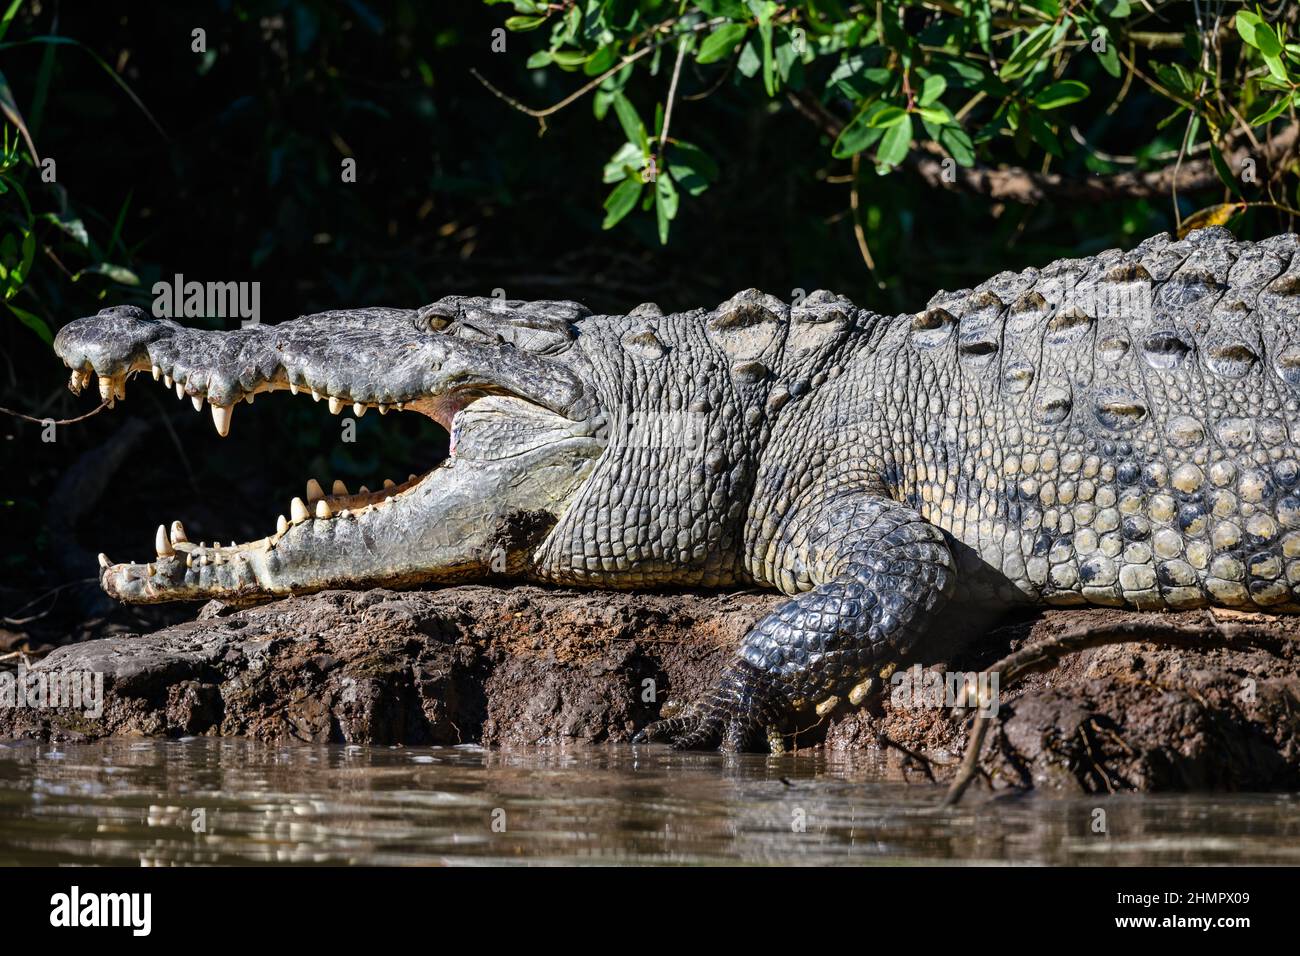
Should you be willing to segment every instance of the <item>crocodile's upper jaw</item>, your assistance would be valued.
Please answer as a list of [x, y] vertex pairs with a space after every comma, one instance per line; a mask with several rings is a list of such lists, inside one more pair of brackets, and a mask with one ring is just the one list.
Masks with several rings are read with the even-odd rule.
[[286, 390], [328, 402], [331, 412], [414, 411], [428, 415], [452, 433], [452, 455], [427, 473], [372, 491], [351, 491], [339, 481], [327, 492], [313, 479], [264, 539], [225, 546], [190, 543], [180, 522], [158, 526], [151, 561], [114, 564], [101, 554], [100, 584], [113, 597], [132, 603], [211, 599], [242, 603], [336, 586], [433, 584], [526, 571], [530, 553], [587, 477], [602, 448], [584, 416], [570, 417], [579, 386], [552, 363], [539, 365], [534, 356], [432, 336], [413, 324], [416, 314], [387, 309], [309, 317], [280, 325], [225, 333], [192, 330], [146, 318], [136, 309], [115, 309], [68, 324], [56, 340], [56, 351], [73, 371], [71, 386], [77, 392], [97, 373], [101, 396], [110, 402], [125, 396], [126, 379], [146, 372], [199, 407], [208, 401], [218, 433], [227, 435], [236, 403], [267, 391]]

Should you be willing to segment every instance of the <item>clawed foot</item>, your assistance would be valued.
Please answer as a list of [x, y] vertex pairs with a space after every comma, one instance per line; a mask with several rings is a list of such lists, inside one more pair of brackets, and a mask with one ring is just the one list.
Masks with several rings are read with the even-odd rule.
[[696, 750], [717, 749], [729, 753], [760, 750], [770, 737], [767, 729], [774, 724], [775, 708], [768, 684], [756, 670], [743, 661], [726, 670], [717, 689], [708, 700], [702, 703], [696, 715], [659, 720], [648, 725], [634, 736], [633, 743], [667, 742], [675, 750]]
[[705, 716], [667, 719], [651, 723], [634, 736], [633, 743], [652, 743], [667, 742], [674, 750], [698, 750], [719, 749], [725, 752], [738, 752], [755, 749], [754, 744], [763, 738], [758, 729], [748, 720], [730, 718], [716, 713]]

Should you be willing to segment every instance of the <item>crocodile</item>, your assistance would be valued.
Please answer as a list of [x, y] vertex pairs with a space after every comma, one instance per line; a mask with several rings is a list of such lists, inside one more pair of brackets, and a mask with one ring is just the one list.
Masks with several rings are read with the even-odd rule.
[[1300, 238], [1289, 233], [1252, 244], [1216, 227], [996, 276], [972, 289], [939, 293], [918, 313], [883, 316], [823, 290], [786, 302], [751, 288], [712, 308], [669, 315], [648, 302], [623, 315], [595, 315], [578, 303], [449, 296], [420, 309], [376, 308], [336, 311], [230, 331], [196, 330], [124, 305], [67, 324], [54, 342], [78, 392], [95, 374], [105, 403], [124, 398], [127, 377], [145, 373], [210, 410], [218, 433], [227, 434], [236, 404], [279, 389], [328, 401], [331, 413], [421, 412], [450, 432], [450, 455], [430, 471], [373, 491], [311, 481], [266, 538], [229, 547], [190, 543], [180, 522], [158, 528], [151, 561], [114, 564], [101, 554], [100, 585], [125, 603], [209, 598], [239, 604], [327, 588], [443, 584], [490, 578], [621, 589], [759, 586], [788, 596], [746, 635], [709, 695], [641, 730], [637, 739], [733, 751], [775, 746], [796, 716], [830, 700], [863, 701], [954, 608], [1044, 605], [1178, 609], [1208, 606], [1276, 612], [1300, 610]]

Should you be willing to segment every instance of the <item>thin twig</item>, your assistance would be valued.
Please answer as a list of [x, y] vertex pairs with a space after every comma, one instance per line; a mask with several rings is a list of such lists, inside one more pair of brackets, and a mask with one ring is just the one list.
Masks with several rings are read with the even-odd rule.
[[664, 121], [657, 145], [658, 166], [662, 168], [667, 144], [669, 140], [669, 133], [677, 87], [684, 58], [688, 45], [684, 39], [678, 43], [678, 50], [671, 79], [665, 110]]
[[22, 420], [43, 425], [53, 424], [58, 425], [64, 425], [76, 423], [89, 418], [109, 407], [110, 403], [105, 401], [91, 411], [75, 418], [56, 420], [45, 418], [38, 418], [0, 406], [0, 412]]
[[858, 184], [860, 164], [860, 153], [855, 153], [852, 158], [852, 180], [850, 192], [850, 204], [854, 234], [865, 263], [879, 289], [885, 288], [885, 283], [878, 278], [874, 261], [868, 245], [864, 227], [861, 221], [859, 188]]
[[[552, 106], [541, 109], [531, 108], [499, 89], [490, 82], [475, 68], [471, 68], [470, 73], [491, 93], [515, 109], [538, 120], [540, 128], [539, 133], [546, 130], [545, 118], [565, 108], [595, 89], [606, 80], [627, 66], [672, 41], [673, 37], [668, 37], [625, 56], [613, 66]], [[726, 21], [721, 17], [699, 23], [687, 28], [684, 32], [694, 33]]]

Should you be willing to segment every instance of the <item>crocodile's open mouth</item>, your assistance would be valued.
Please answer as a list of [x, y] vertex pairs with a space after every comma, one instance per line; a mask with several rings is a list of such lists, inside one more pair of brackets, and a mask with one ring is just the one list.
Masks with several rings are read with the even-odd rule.
[[[509, 355], [479, 356], [471, 375], [462, 368], [448, 381], [416, 380], [370, 368], [359, 374], [355, 364], [372, 365], [364, 350], [376, 322], [336, 321], [335, 337], [351, 338], [356, 349], [343, 360], [294, 343], [304, 341], [290, 322], [242, 336], [238, 333], [201, 332], [131, 316], [129, 322], [169, 325], [168, 333], [123, 349], [101, 322], [102, 315], [69, 324], [55, 346], [72, 370], [70, 388], [79, 392], [97, 374], [100, 396], [109, 403], [125, 397], [127, 379], [147, 375], [201, 409], [207, 403], [218, 434], [228, 435], [236, 407], [266, 392], [286, 391], [325, 403], [333, 414], [416, 412], [435, 420], [450, 434], [450, 455], [429, 470], [373, 489], [311, 480], [277, 520], [274, 531], [257, 540], [226, 545], [190, 541], [180, 521], [158, 525], [151, 561], [116, 563], [100, 554], [100, 583], [111, 596], [134, 603], [213, 598], [238, 603], [338, 586], [446, 583], [491, 574], [517, 574], [526, 567], [529, 554], [585, 478], [601, 449], [587, 423], [558, 413], [544, 392], [518, 387], [528, 376], [492, 374], [511, 360]], [[396, 364], [429, 345], [425, 336], [397, 343]], [[458, 343], [452, 355], [424, 356], [438, 366], [468, 357]], [[243, 353], [260, 356], [274, 338], [271, 358], [251, 363]], [[208, 349], [195, 349], [195, 337], [210, 339]], [[391, 340], [392, 321], [378, 323]], [[242, 346], [232, 357], [231, 337]]]

